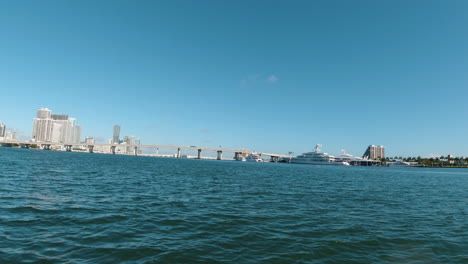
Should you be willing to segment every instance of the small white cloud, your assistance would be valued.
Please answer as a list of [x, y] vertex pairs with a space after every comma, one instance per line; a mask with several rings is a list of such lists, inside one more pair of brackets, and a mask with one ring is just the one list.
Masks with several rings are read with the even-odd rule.
[[272, 84], [276, 83], [279, 79], [278, 77], [274, 75], [270, 75], [266, 80], [268, 83]]

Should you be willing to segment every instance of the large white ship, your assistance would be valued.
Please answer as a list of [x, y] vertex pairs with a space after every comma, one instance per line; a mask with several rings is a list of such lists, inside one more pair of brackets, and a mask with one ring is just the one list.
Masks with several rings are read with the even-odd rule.
[[347, 166], [351, 165], [347, 162], [339, 161], [335, 161], [334, 157], [329, 155], [326, 153], [322, 153], [320, 150], [321, 145], [317, 144], [315, 147], [315, 151], [314, 152], [310, 152], [304, 153], [301, 155], [292, 158], [290, 163], [302, 164], [323, 165], [335, 165]]

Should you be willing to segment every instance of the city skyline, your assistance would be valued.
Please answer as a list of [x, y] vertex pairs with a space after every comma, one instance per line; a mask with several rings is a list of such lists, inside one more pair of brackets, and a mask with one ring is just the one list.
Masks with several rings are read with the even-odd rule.
[[64, 3], [57, 1], [31, 2], [27, 5], [11, 2], [4, 5], [0, 11], [6, 41], [0, 42], [1, 72], [0, 82], [7, 100], [0, 104], [0, 120], [20, 137], [31, 135], [31, 117], [38, 107], [46, 106], [55, 111], [79, 118], [83, 135], [104, 142], [113, 136], [112, 126], [119, 123], [128, 135], [137, 135], [146, 143], [246, 148], [268, 152], [300, 154], [312, 150], [315, 144], [322, 144], [325, 152], [336, 155], [343, 149], [354, 155], [361, 155], [368, 144], [383, 145], [388, 156], [468, 156], [468, 141], [462, 140], [468, 132], [468, 125], [459, 118], [468, 108], [463, 99], [467, 96], [468, 40], [464, 27], [468, 22], [468, 3], [461, 1], [403, 1], [379, 2], [363, 1], [297, 1], [289, 2], [273, 1], [268, 3], [245, 1], [227, 2], [203, 1], [191, 2], [111, 1]]
[[[81, 126], [78, 126], [79, 130], [78, 138], [77, 140], [74, 134], [74, 140], [69, 142], [57, 140], [35, 141], [34, 136], [37, 124], [35, 120], [40, 119], [50, 120], [54, 122], [61, 121], [67, 121], [72, 120], [74, 125], [76, 118], [69, 118], [67, 114], [52, 114], [51, 110], [47, 108], [39, 108], [34, 119], [33, 126], [33, 136], [30, 141], [33, 142], [37, 142], [68, 143], [75, 143], [79, 146], [79, 143], [90, 144], [106, 143], [104, 139], [100, 139], [97, 143], [95, 138], [93, 137], [86, 136], [83, 141], [79, 140], [81, 133]], [[120, 125], [114, 125], [113, 128], [112, 138], [107, 139], [108, 144], [124, 144], [119, 149], [120, 154], [121, 153], [133, 154], [133, 149], [125, 146], [126, 144], [131, 145], [140, 145], [141, 143], [140, 139], [133, 136], [124, 136], [120, 141]], [[385, 147], [381, 145], [377, 146], [373, 145], [369, 145], [362, 156], [363, 158], [373, 160], [379, 160], [385, 158], [392, 158], [397, 156], [385, 156]], [[55, 131], [53, 126], [57, 124], [52, 123], [49, 133], [51, 134], [49, 137], [43, 136], [44, 138], [57, 139], [62, 137], [56, 135], [54, 137], [53, 135]], [[6, 127], [0, 120], [0, 136], [5, 135]], [[110, 152], [109, 147], [97, 147], [98, 150], [106, 152]], [[439, 158], [439, 155], [430, 155], [425, 158]], [[346, 154], [346, 150], [342, 149], [341, 152]], [[295, 152], [289, 152], [287, 154], [291, 155]], [[14, 137], [9, 139], [17, 139], [15, 134]], [[454, 155], [448, 154], [449, 157]], [[411, 155], [407, 156], [411, 158]], [[166, 151], [167, 153], [171, 153]]]

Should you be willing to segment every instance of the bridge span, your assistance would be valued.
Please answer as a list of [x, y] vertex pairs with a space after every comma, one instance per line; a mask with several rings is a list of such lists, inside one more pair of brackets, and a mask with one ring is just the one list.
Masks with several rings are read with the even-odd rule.
[[[158, 153], [160, 149], [177, 149], [176, 157], [181, 159], [181, 150], [197, 150], [198, 152], [197, 159], [202, 159], [202, 151], [213, 151], [217, 152], [217, 159], [222, 160], [222, 152], [234, 153], [234, 160], [239, 160], [254, 152], [244, 149], [235, 149], [215, 148], [207, 147], [187, 146], [169, 145], [129, 144], [114, 144], [82, 143], [70, 143], [48, 142], [35, 142], [12, 140], [6, 140], [4, 141], [0, 141], [0, 144], [17, 144], [24, 148], [30, 148], [31, 145], [36, 145], [44, 150], [50, 150], [52, 146], [63, 146], [66, 151], [70, 152], [73, 150], [73, 146], [77, 146], [87, 148], [89, 153], [93, 153], [95, 147], [109, 147], [109, 153], [116, 154], [116, 147], [133, 149], [133, 154], [138, 156], [138, 151], [142, 148], [151, 148], [156, 149], [156, 153]], [[257, 153], [260, 155], [269, 156], [272, 161], [277, 161], [281, 158], [285, 157], [289, 158], [291, 156], [271, 153]]]

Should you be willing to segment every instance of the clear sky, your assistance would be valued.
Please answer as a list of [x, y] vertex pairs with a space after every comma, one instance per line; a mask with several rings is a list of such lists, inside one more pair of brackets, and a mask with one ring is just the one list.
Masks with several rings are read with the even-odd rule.
[[164, 1], [45, 1], [0, 1], [0, 120], [23, 135], [30, 137], [36, 109], [43, 107], [75, 117], [83, 127], [83, 135], [107, 139], [112, 137], [113, 125], [120, 124], [122, 134], [139, 137], [144, 144], [172, 144], [249, 149], [264, 152], [286, 153], [291, 150], [297, 154], [312, 150], [315, 144], [321, 143], [325, 152], [338, 155], [343, 148], [352, 154], [361, 155], [369, 144], [384, 145], [389, 156], [468, 155], [468, 102], [468, 0], [426, 0], [358, 1], [339, 0], [307, 1], [206, 1], [202, 0]]

